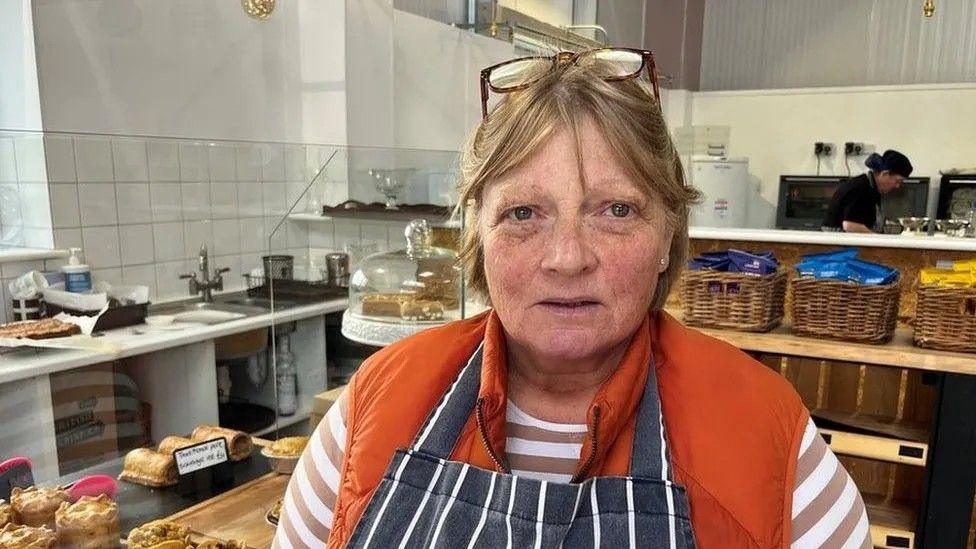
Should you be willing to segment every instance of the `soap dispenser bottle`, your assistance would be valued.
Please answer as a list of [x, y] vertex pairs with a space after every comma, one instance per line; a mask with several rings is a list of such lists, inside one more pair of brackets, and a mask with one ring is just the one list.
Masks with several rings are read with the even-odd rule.
[[60, 267], [65, 279], [65, 288], [68, 292], [81, 293], [87, 293], [91, 291], [92, 287], [91, 271], [89, 265], [83, 264], [78, 254], [81, 252], [81, 248], [70, 248], [70, 255], [68, 259], [68, 264]]

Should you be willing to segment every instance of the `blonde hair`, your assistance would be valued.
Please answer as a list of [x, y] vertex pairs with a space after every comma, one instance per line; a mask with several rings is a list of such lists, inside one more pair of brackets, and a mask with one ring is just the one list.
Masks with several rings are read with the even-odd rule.
[[651, 305], [652, 310], [661, 309], [672, 285], [684, 267], [688, 248], [687, 209], [700, 198], [698, 191], [685, 184], [683, 169], [660, 110], [648, 85], [637, 79], [609, 82], [602, 79], [591, 67], [571, 65], [550, 73], [524, 90], [508, 94], [470, 136], [461, 154], [458, 211], [465, 217], [460, 249], [460, 259], [466, 274], [468, 291], [490, 303], [484, 264], [484, 252], [478, 229], [478, 217], [482, 195], [487, 186], [521, 164], [543, 145], [556, 130], [567, 127], [579, 140], [579, 123], [583, 119], [590, 116], [628, 174], [648, 196], [661, 201], [667, 213], [667, 222], [673, 233], [667, 270], [660, 275]]

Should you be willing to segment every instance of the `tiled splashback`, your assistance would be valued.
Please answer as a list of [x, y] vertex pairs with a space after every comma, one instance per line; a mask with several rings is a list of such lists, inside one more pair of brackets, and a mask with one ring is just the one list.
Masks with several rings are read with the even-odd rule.
[[[3, 197], [4, 235], [21, 237], [6, 244], [29, 245], [23, 235], [46, 234], [51, 241], [32, 244], [41, 247], [81, 247], [96, 279], [115, 284], [147, 284], [154, 302], [188, 297], [187, 285], [178, 275], [195, 271], [200, 244], [208, 244], [211, 269], [228, 266], [232, 271], [224, 277], [227, 290], [244, 286], [243, 274], [261, 266], [261, 256], [267, 254], [269, 234], [296, 199], [302, 198], [295, 211], [306, 212], [309, 194], [317, 193], [322, 202], [335, 203], [348, 196], [348, 149], [324, 145], [211, 141], [52, 133], [18, 134], [0, 132], [0, 192]], [[292, 253], [298, 265], [311, 253], [314, 257], [350, 245], [384, 250], [401, 246], [404, 224], [345, 221], [307, 223], [287, 220], [269, 244], [274, 253]], [[32, 268], [57, 269], [65, 260], [0, 265], [0, 278], [4, 281], [0, 319], [7, 317], [2, 307], [7, 306], [6, 281]], [[318, 168], [334, 152], [338, 153], [311, 191], [301, 195]]]

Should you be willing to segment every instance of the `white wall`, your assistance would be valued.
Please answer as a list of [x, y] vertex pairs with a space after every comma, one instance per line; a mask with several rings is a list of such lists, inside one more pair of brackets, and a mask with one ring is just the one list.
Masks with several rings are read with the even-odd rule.
[[87, 2], [56, 0], [34, 0], [34, 19], [41, 98], [45, 130], [276, 141], [343, 143], [345, 139], [345, 55], [344, 2], [340, 0], [306, 0], [279, 3], [273, 15], [263, 23], [247, 17], [238, 3], [221, 0], [132, 0], [124, 2]]
[[37, 130], [41, 129], [41, 115], [38, 91], [38, 82], [35, 59], [32, 18], [29, 0], [3, 0], [0, 4], [0, 129], [14, 129]]
[[393, 16], [393, 81], [394, 143], [400, 147], [452, 150], [459, 150], [469, 131], [479, 122], [481, 115], [479, 75], [482, 68], [515, 57], [514, 47], [509, 43], [462, 30], [395, 9]]
[[[816, 172], [816, 160], [813, 154], [813, 143], [819, 141], [832, 142], [842, 152], [822, 165], [822, 174], [846, 174], [842, 149], [845, 141], [859, 141], [874, 144], [879, 152], [891, 147], [905, 153], [915, 166], [914, 175], [931, 177], [937, 184], [940, 169], [976, 166], [976, 85], [924, 85], [908, 86], [719, 92], [701, 92], [692, 94], [692, 122], [696, 125], [726, 125], [731, 127], [730, 156], [749, 157], [750, 171], [761, 181], [763, 198], [775, 205], [780, 174], [812, 174]], [[767, 211], [766, 225], [772, 226], [774, 220]], [[852, 170], [863, 169], [862, 158], [857, 167], [852, 161]]]

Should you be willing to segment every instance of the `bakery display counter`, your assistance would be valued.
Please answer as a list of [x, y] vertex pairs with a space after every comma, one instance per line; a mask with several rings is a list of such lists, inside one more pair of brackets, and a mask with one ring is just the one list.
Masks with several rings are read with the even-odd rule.
[[[250, 458], [232, 464], [233, 472], [233, 482], [222, 488], [189, 495], [181, 495], [176, 487], [152, 488], [129, 482], [119, 481], [115, 498], [120, 510], [120, 530], [123, 536], [134, 528], [151, 521], [172, 516], [186, 509], [202, 505], [254, 480], [267, 475], [272, 471], [269, 460], [258, 452], [253, 452]], [[63, 477], [58, 483], [65, 485], [91, 475], [99, 474], [117, 477], [122, 470], [123, 459], [119, 458]], [[209, 533], [206, 529], [196, 529], [202, 532]]]
[[[268, 518], [269, 513], [283, 497], [291, 475], [275, 473], [274, 448], [286, 442], [296, 460], [304, 445], [291, 448], [307, 438], [298, 436], [308, 433], [308, 428], [304, 423], [279, 431], [279, 443], [252, 436], [253, 450], [246, 458], [230, 462], [231, 474], [228, 481], [218, 486], [210, 486], [197, 482], [195, 491], [180, 490], [177, 486], [154, 488], [132, 482], [119, 481], [113, 500], [117, 503], [119, 536], [124, 540], [134, 530], [154, 521], [163, 521], [164, 525], [156, 529], [185, 529], [197, 547], [244, 547], [254, 549], [263, 549], [270, 546], [276, 527]], [[56, 485], [67, 486], [90, 475], [105, 475], [117, 478], [123, 469], [123, 461], [121, 457], [60, 478]], [[221, 545], [207, 545], [203, 542], [217, 540], [232, 542]]]

